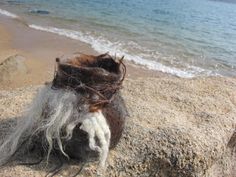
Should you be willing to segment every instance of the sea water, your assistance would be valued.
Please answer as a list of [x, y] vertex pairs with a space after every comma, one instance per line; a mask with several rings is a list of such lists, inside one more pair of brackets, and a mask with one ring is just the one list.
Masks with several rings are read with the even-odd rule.
[[54, 33], [85, 42], [91, 45], [92, 48], [101, 53], [106, 52], [110, 52], [110, 54], [120, 56], [124, 55], [126, 59], [147, 68], [173, 74], [182, 77], [190, 77], [210, 75], [232, 76], [236, 76], [236, 0], [130, 0], [27, 0], [1, 0], [0, 5], [0, 14], [14, 18], [18, 18], [24, 20], [28, 26], [37, 30]]

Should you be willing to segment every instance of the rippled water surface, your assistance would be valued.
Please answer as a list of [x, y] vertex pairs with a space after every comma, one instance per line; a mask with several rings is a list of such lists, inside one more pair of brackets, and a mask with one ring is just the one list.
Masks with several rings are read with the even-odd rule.
[[236, 76], [236, 0], [150, 0], [67, 0], [20, 0], [10, 1], [2, 0], [0, 4], [0, 10], [6, 10], [14, 14], [27, 21], [30, 27], [39, 30], [47, 31], [89, 43], [93, 48], [99, 52], [103, 52], [110, 51], [111, 54], [124, 55], [128, 59], [152, 69], [174, 74], [183, 77], [189, 77], [201, 75], [225, 75]]

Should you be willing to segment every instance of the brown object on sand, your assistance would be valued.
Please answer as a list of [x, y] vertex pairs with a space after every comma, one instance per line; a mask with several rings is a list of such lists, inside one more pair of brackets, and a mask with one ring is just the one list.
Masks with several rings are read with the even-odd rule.
[[[72, 90], [79, 94], [83, 96], [84, 100], [84, 104], [88, 104], [90, 112], [93, 112], [101, 109], [108, 123], [111, 133], [111, 137], [110, 148], [113, 148], [117, 144], [121, 137], [124, 126], [125, 120], [125, 116], [127, 115], [127, 111], [123, 100], [119, 92], [126, 73], [126, 68], [122, 61], [123, 59], [122, 57], [118, 62], [106, 53], [98, 56], [87, 55], [81, 54], [76, 55], [61, 62], [61, 59], [57, 58], [57, 67], [54, 78], [52, 86], [53, 89], [67, 89]], [[65, 151], [71, 158], [75, 158], [80, 159], [82, 154], [85, 154], [84, 150], [88, 148], [88, 138], [86, 132], [80, 129], [78, 125], [74, 130], [72, 139], [65, 143]]]
[[[91, 106], [90, 108], [91, 112], [95, 111], [105, 106], [106, 104], [111, 102], [116, 92], [120, 89], [126, 73], [126, 68], [122, 61], [123, 59], [122, 57], [118, 62], [114, 60], [111, 56], [106, 53], [98, 56], [87, 55], [83, 54], [76, 55], [71, 58], [67, 59], [66, 61], [61, 63], [58, 57], [56, 60], [58, 64], [56, 73], [53, 82], [53, 88], [62, 88], [71, 89], [79, 93], [84, 95]], [[120, 70], [122, 65], [122, 71]]]
[[104, 54], [97, 56], [79, 54], [65, 59], [57, 59], [57, 68], [52, 83], [47, 84], [38, 92], [29, 109], [16, 126], [15, 131], [6, 138], [0, 147], [1, 156], [0, 157], [0, 166], [3, 166], [18, 157], [19, 153], [34, 152], [41, 157], [39, 163], [46, 157], [48, 162], [50, 154], [54, 154], [58, 159], [69, 160], [67, 159], [86, 160], [98, 155], [99, 159], [99, 165], [105, 168], [109, 148], [113, 148], [117, 144], [121, 137], [124, 127], [127, 110], [124, 101], [121, 96], [119, 91], [125, 76], [126, 68], [121, 59], [117, 61], [108, 54]]

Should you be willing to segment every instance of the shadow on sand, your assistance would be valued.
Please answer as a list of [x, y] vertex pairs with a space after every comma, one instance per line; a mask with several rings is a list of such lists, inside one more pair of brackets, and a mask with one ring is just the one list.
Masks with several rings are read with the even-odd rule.
[[[58, 176], [61, 172], [65, 171], [67, 172], [66, 176], [74, 177], [79, 175], [82, 171], [85, 166], [88, 162], [93, 162], [96, 160], [94, 156], [91, 156], [85, 159], [69, 159], [64, 156], [58, 151], [54, 148], [50, 154], [48, 161], [47, 160], [47, 147], [42, 145], [42, 143], [40, 143], [33, 137], [22, 141], [18, 146], [17, 150], [7, 162], [0, 167], [0, 170], [7, 167], [13, 167], [21, 165], [29, 167], [33, 171], [40, 171], [45, 173], [47, 177]], [[7, 137], [13, 132], [17, 124], [18, 117], [9, 118], [0, 120], [0, 135], [1, 141], [0, 139], [1, 145]], [[74, 169], [70, 167], [76, 166]]]

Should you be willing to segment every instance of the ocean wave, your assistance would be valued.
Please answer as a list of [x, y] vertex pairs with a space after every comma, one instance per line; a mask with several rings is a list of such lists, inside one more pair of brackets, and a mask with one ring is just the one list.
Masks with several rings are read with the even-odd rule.
[[1, 9], [0, 10], [0, 15], [2, 15], [12, 18], [19, 18], [17, 15], [5, 10]]
[[[124, 56], [125, 56], [125, 59], [139, 65], [144, 66], [149, 69], [159, 71], [170, 74], [185, 78], [190, 78], [201, 75], [215, 75], [212, 71], [203, 69], [195, 66], [190, 66], [186, 65], [185, 69], [180, 69], [173, 66], [167, 66], [159, 62], [145, 58], [145, 55], [139, 55], [131, 54], [126, 48], [120, 41], [114, 42], [112, 42], [100, 36], [101, 37], [95, 37], [92, 35], [88, 33], [84, 33], [80, 31], [76, 31], [67, 29], [52, 27], [48, 26], [46, 27], [33, 24], [29, 25], [25, 22], [22, 19], [22, 23], [26, 24], [27, 25], [31, 28], [38, 30], [52, 33], [63, 36], [90, 44], [93, 49], [100, 53], [104, 53], [108, 51], [111, 55], [115, 55], [119, 57]], [[0, 10], [0, 14], [11, 18], [15, 18], [19, 19], [19, 16], [8, 11], [1, 9]], [[136, 44], [131, 44], [136, 46], [138, 44], [134, 43]]]
[[186, 66], [186, 68], [185, 69], [181, 69], [173, 67], [167, 66], [159, 62], [143, 58], [137, 55], [133, 55], [131, 54], [124, 48], [123, 47], [120, 42], [112, 42], [102, 37], [98, 37], [96, 38], [89, 34], [86, 34], [82, 32], [72, 30], [53, 27], [48, 27], [50, 26], [45, 27], [37, 25], [32, 24], [28, 27], [38, 30], [52, 33], [67, 37], [72, 39], [79, 40], [86, 43], [90, 44], [92, 48], [98, 52], [103, 53], [109, 51], [109, 54], [119, 56], [117, 57], [125, 56], [125, 59], [133, 62], [140, 65], [147, 67], [148, 69], [155, 70], [185, 78], [190, 78], [204, 74], [209, 75], [215, 75], [211, 72], [213, 71], [203, 69], [195, 66]]

